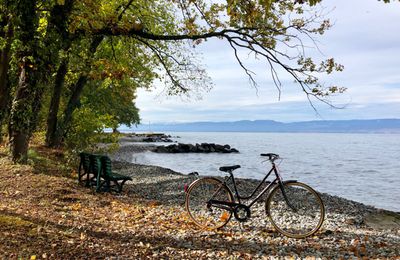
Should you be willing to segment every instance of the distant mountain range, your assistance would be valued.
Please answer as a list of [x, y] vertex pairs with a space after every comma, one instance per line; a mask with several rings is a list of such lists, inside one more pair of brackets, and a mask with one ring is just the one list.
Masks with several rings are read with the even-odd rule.
[[148, 125], [138, 125], [137, 127], [127, 128], [121, 128], [122, 131], [141, 131], [164, 132], [287, 132], [320, 133], [400, 133], [400, 119], [375, 119], [373, 120], [348, 120], [310, 121], [286, 123], [279, 122], [271, 120], [256, 120], [254, 121], [246, 120], [231, 122], [202, 122], [180, 123], [160, 123]]

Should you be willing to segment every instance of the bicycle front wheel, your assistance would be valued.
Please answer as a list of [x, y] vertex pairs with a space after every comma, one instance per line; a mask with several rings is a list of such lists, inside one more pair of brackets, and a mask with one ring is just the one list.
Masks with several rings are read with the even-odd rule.
[[210, 204], [210, 200], [233, 202], [233, 197], [231, 192], [227, 186], [221, 181], [215, 178], [207, 177], [208, 178], [203, 178], [196, 181], [190, 185], [187, 191], [185, 204], [187, 212], [196, 225], [205, 229], [217, 229], [222, 227], [227, 224], [231, 217], [232, 213], [227, 206]]
[[284, 194], [279, 184], [272, 190], [267, 199], [266, 204], [266, 211], [272, 223], [276, 230], [286, 236], [294, 238], [305, 238], [315, 233], [321, 226], [324, 220], [325, 212], [325, 208], [322, 200], [316, 191], [307, 185], [299, 182], [283, 183]]

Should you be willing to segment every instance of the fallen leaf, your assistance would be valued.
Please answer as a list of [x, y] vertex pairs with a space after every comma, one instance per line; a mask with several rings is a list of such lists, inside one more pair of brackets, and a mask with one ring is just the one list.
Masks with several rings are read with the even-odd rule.
[[221, 216], [220, 219], [221, 221], [225, 221], [229, 218], [229, 214], [225, 211], [224, 211]]

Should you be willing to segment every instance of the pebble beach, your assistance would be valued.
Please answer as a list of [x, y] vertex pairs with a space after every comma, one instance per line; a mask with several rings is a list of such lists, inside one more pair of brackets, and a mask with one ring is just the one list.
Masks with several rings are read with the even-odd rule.
[[[252, 217], [246, 222], [240, 223], [232, 219], [222, 230], [217, 232], [199, 230], [194, 227], [186, 232], [173, 234], [176, 240], [181, 241], [180, 247], [192, 253], [199, 258], [205, 258], [216, 259], [230, 255], [236, 258], [265, 259], [287, 257], [314, 259], [400, 259], [400, 213], [380, 209], [360, 203], [324, 193], [320, 193], [326, 208], [326, 216], [323, 226], [314, 236], [304, 239], [293, 239], [285, 237], [274, 230], [264, 212], [264, 203], [257, 203], [252, 209]], [[147, 150], [146, 146], [129, 143], [124, 143], [118, 151], [112, 155], [114, 162], [114, 169], [120, 173], [131, 176], [134, 181], [128, 182], [125, 189], [128, 195], [137, 197], [142, 200], [156, 202], [161, 213], [171, 207], [180, 214], [185, 214], [184, 204], [185, 198], [184, 188], [185, 184], [189, 184], [200, 176], [185, 175], [172, 170], [156, 166], [134, 164], [124, 161], [133, 152], [141, 152]], [[249, 179], [239, 179], [239, 190], [246, 193], [257, 185], [257, 181]], [[210, 252], [209, 248], [219, 247], [219, 249]], [[221, 236], [219, 232], [230, 235]], [[169, 252], [171, 257], [175, 253]]]

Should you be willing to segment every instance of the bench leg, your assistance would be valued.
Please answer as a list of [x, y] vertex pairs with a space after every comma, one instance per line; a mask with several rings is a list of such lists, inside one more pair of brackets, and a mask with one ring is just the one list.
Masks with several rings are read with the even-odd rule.
[[119, 184], [116, 180], [115, 182], [117, 185], [118, 189], [118, 193], [121, 193], [122, 191], [123, 186], [127, 180], [124, 180], [120, 183]]
[[78, 181], [80, 184], [82, 175], [81, 173], [82, 167], [82, 163], [80, 163], [78, 169]]
[[106, 180], [106, 184], [105, 191], [109, 192], [110, 190], [110, 180]]
[[90, 187], [90, 173], [87, 173], [86, 176], [86, 180], [85, 187]]
[[101, 181], [99, 178], [97, 179], [96, 192], [100, 192], [101, 190], [101, 189], [105, 183], [105, 181]]

